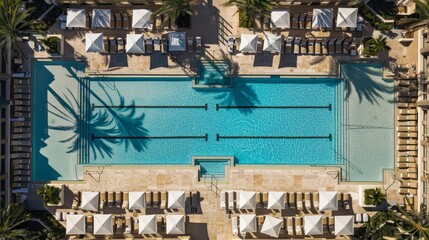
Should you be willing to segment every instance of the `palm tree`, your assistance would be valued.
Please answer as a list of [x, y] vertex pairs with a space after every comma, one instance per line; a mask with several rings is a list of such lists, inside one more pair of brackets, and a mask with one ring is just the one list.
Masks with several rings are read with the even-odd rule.
[[29, 230], [20, 228], [20, 224], [21, 225], [30, 220], [30, 214], [27, 213], [23, 204], [16, 203], [12, 203], [7, 206], [1, 211], [0, 230], [0, 240], [13, 239], [25, 239], [33, 234]]
[[196, 11], [192, 8], [190, 4], [190, 0], [163, 0], [163, 2], [162, 6], [155, 11], [153, 16], [165, 14], [169, 16], [171, 19], [175, 21], [179, 28], [180, 27], [189, 27], [190, 23], [190, 16], [195, 15], [196, 15]]
[[414, 0], [414, 1], [416, 5], [416, 13], [418, 13], [420, 19], [419, 20], [423, 21], [428, 22], [429, 18], [429, 0]]
[[238, 13], [240, 19], [239, 26], [242, 27], [252, 28], [254, 24], [255, 18], [258, 14], [268, 17], [274, 5], [275, 1], [273, 0], [230, 0], [223, 5], [227, 7], [232, 6], [236, 6], [237, 10], [235, 14]]
[[393, 219], [399, 232], [405, 239], [429, 239], [429, 215], [427, 214], [427, 210], [426, 205], [422, 204], [420, 212], [413, 212], [415, 211], [409, 212], [405, 211], [402, 207], [398, 206], [399, 212], [390, 211], [392, 212]]
[[365, 48], [364, 49], [364, 53], [365, 55], [376, 56], [381, 52], [385, 51], [389, 51], [391, 49], [390, 46], [387, 45], [387, 38], [381, 35], [379, 35], [376, 39], [372, 38], [368, 40], [364, 43]]
[[364, 204], [369, 205], [373, 205], [378, 206], [382, 204], [386, 199], [386, 195], [383, 193], [382, 193], [380, 188], [376, 188], [374, 189], [365, 189], [364, 192]]

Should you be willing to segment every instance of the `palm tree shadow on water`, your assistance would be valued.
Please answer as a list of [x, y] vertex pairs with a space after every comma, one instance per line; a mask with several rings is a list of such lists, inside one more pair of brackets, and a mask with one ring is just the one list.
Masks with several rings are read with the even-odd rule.
[[[219, 94], [215, 98], [221, 101], [219, 105], [228, 106], [252, 106], [256, 104], [254, 103], [259, 103], [258, 97], [255, 91], [252, 87], [247, 84], [243, 82], [235, 82], [233, 88]], [[253, 112], [253, 108], [238, 108], [240, 112], [245, 114], [249, 114]]]

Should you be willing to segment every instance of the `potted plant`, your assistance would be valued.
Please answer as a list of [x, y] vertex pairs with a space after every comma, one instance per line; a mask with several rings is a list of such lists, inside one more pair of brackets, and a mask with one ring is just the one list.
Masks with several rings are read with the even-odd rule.
[[364, 204], [367, 205], [380, 206], [385, 200], [386, 202], [386, 195], [383, 193], [382, 193], [380, 188], [372, 188], [368, 189], [365, 189], [364, 192]]
[[61, 188], [55, 186], [45, 185], [44, 186], [44, 187], [40, 189], [37, 190], [37, 194], [42, 197], [43, 202], [45, 206], [61, 206], [62, 204], [63, 199], [62, 197], [63, 189], [62, 184]]

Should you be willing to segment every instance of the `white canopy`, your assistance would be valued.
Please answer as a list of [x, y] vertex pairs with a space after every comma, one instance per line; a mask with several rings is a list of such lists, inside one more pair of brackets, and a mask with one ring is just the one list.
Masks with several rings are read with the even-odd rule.
[[240, 191], [239, 194], [239, 203], [238, 205], [240, 209], [256, 209], [256, 192], [250, 191]]
[[93, 221], [94, 226], [93, 227], [94, 235], [109, 235], [113, 234], [113, 228], [112, 219], [112, 215], [110, 214], [94, 214], [93, 217], [94, 217]]
[[185, 208], [185, 192], [183, 191], [168, 191], [168, 208], [172, 208], [176, 209], [181, 208]]
[[111, 10], [109, 9], [93, 9], [92, 18], [92, 27], [107, 28], [111, 27], [110, 26], [111, 18]]
[[166, 215], [166, 234], [185, 234], [185, 216], [183, 215]]
[[316, 8], [312, 10], [314, 11], [313, 12], [312, 27], [315, 28], [331, 28], [333, 25], [333, 10], [332, 8], [328, 8], [320, 9]]
[[67, 214], [66, 219], [66, 234], [70, 235], [73, 234], [85, 234], [86, 232], [85, 219], [85, 215], [81, 214], [76, 215], [72, 214]]
[[139, 209], [143, 209], [146, 207], [145, 192], [129, 192], [129, 210]]
[[337, 20], [336, 25], [338, 27], [347, 27], [354, 28], [357, 26], [358, 12], [358, 8], [338, 8]]
[[320, 191], [319, 194], [319, 209], [320, 211], [329, 210], [338, 210], [338, 203], [337, 192], [335, 191]]
[[156, 234], [157, 232], [157, 222], [156, 215], [139, 215], [138, 219], [139, 223], [139, 234]]
[[266, 34], [265, 37], [263, 47], [263, 51], [279, 53], [281, 52], [281, 47], [283, 42], [282, 37], [281, 35], [275, 36], [277, 35], [270, 34]]
[[354, 221], [354, 216], [350, 215], [345, 215], [347, 216], [335, 216], [335, 235], [354, 235], [354, 229], [353, 225]]
[[285, 207], [285, 202], [284, 200], [285, 196], [285, 192], [268, 192], [268, 203], [267, 208], [270, 209], [284, 209]]
[[133, 9], [132, 20], [132, 28], [150, 28], [151, 22], [151, 15], [152, 15], [151, 11], [150, 11], [146, 9]]
[[85, 37], [86, 51], [87, 52], [104, 52], [103, 34], [101, 33], [86, 33]]
[[276, 218], [268, 215], [266, 215], [265, 218], [265, 220], [263, 224], [260, 232], [268, 235], [272, 237], [278, 238], [280, 233], [281, 228], [283, 224], [283, 219]]
[[85, 28], [86, 26], [86, 10], [84, 9], [67, 9], [67, 16], [66, 23], [66, 27], [73, 28]]
[[169, 33], [169, 51], [186, 51], [186, 33], [184, 32], [173, 32]]
[[94, 211], [98, 211], [99, 203], [99, 192], [82, 192], [82, 197], [81, 204], [80, 208], [83, 210]]
[[143, 34], [127, 34], [126, 51], [128, 53], [144, 53], [145, 51], [144, 42], [144, 38]]
[[257, 232], [256, 221], [256, 215], [254, 214], [240, 214], [239, 217], [239, 225], [240, 231], [241, 233], [252, 232]]
[[257, 35], [251, 34], [241, 34], [240, 46], [239, 51], [247, 53], [256, 53], [257, 49], [257, 43], [258, 39]]
[[322, 215], [304, 215], [304, 231], [305, 235], [322, 235], [323, 233]]
[[283, 29], [290, 28], [290, 14], [289, 10], [273, 10], [271, 13], [271, 28], [273, 29], [277, 28], [279, 29]]

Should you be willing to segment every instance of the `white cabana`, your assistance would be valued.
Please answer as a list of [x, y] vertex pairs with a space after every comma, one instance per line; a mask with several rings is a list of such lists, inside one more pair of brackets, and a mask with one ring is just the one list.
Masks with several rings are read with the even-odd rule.
[[92, 23], [91, 27], [94, 28], [108, 28], [110, 27], [111, 17], [111, 10], [109, 9], [93, 9], [92, 16]]
[[281, 35], [275, 36], [277, 35], [270, 34], [266, 34], [264, 40], [263, 47], [263, 51], [265, 51], [273, 53], [280, 53], [281, 51], [281, 47], [283, 42], [282, 37]]
[[81, 214], [76, 215], [72, 214], [67, 214], [66, 219], [66, 234], [70, 235], [75, 234], [85, 234], [86, 232], [85, 219], [85, 215]]
[[85, 36], [86, 52], [103, 52], [106, 50], [104, 49], [103, 34], [101, 33], [86, 33]]
[[327, 8], [321, 9], [315, 8], [313, 10], [312, 27], [315, 28], [331, 28], [333, 25], [333, 9], [331, 8]]
[[166, 215], [166, 234], [185, 234], [185, 216], [183, 215]]
[[82, 198], [80, 208], [83, 210], [94, 211], [98, 211], [99, 203], [99, 192], [82, 192]]
[[129, 210], [139, 209], [143, 209], [146, 207], [145, 192], [129, 192]]
[[127, 34], [126, 51], [128, 53], [144, 53], [145, 51], [144, 42], [144, 38], [143, 34]]
[[278, 238], [280, 233], [281, 228], [283, 224], [283, 219], [276, 218], [268, 215], [266, 215], [265, 218], [264, 222], [261, 229], [261, 233], [263, 233], [272, 237]]
[[321, 235], [323, 234], [323, 230], [322, 215], [304, 215], [304, 231], [305, 235]]
[[257, 35], [251, 34], [241, 34], [240, 42], [240, 46], [239, 51], [246, 53], [256, 53], [257, 49], [257, 43], [258, 39]]
[[66, 27], [71, 28], [85, 28], [86, 26], [86, 10], [84, 9], [67, 9]]
[[252, 232], [257, 232], [256, 219], [256, 215], [254, 214], [240, 214], [239, 217], [239, 228], [241, 233]]
[[151, 26], [151, 18], [152, 12], [146, 9], [133, 9], [132, 18], [132, 28], [150, 28]]
[[238, 198], [239, 202], [238, 203], [239, 209], [256, 209], [256, 192], [250, 191], [240, 191], [239, 194]]
[[156, 234], [157, 232], [157, 220], [156, 215], [139, 215], [138, 219], [139, 223], [139, 234]]
[[290, 14], [289, 10], [273, 10], [271, 13], [271, 22], [270, 24], [272, 29], [283, 29], [290, 28]]
[[113, 228], [112, 219], [112, 215], [110, 214], [94, 214], [93, 217], [93, 230], [94, 235], [109, 235], [113, 234]]
[[350, 215], [346, 215], [344, 216], [335, 216], [335, 235], [354, 235], [354, 225], [353, 227], [354, 221], [354, 216]]
[[337, 192], [335, 191], [320, 191], [319, 194], [319, 209], [320, 211], [331, 210], [338, 210], [338, 203]]
[[285, 196], [285, 192], [268, 192], [268, 203], [267, 208], [270, 209], [284, 209], [285, 207], [285, 199], [284, 201]]
[[183, 191], [168, 191], [168, 208], [172, 208], [176, 209], [181, 208], [185, 208], [185, 192]]
[[336, 25], [338, 27], [347, 27], [354, 28], [357, 26], [358, 12], [358, 8], [338, 8], [338, 12], [337, 16]]
[[169, 51], [186, 51], [186, 33], [184, 32], [173, 32], [169, 33]]

